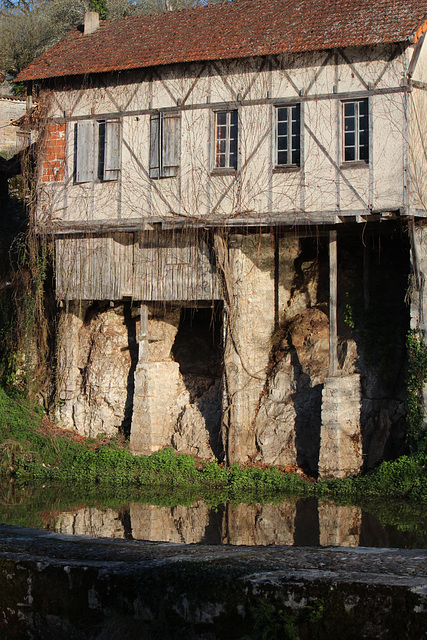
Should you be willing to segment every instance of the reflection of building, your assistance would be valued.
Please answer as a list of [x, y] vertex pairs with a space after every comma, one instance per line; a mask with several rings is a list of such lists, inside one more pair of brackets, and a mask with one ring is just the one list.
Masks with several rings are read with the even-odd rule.
[[[155, 16], [100, 22], [96, 13], [87, 14], [85, 23], [32, 63], [18, 79], [45, 85], [47, 123], [40, 158], [37, 230], [55, 237], [57, 299], [66, 306], [60, 357], [60, 417], [65, 426], [90, 434], [128, 429], [133, 452], [149, 453], [167, 445], [208, 458], [224, 454], [229, 463], [250, 461], [304, 467], [314, 474], [344, 476], [359, 473], [363, 459], [370, 467], [389, 452], [396, 454], [404, 438], [404, 404], [398, 390], [409, 316], [404, 301], [411, 258], [417, 287], [422, 286], [425, 257], [425, 188], [426, 87], [425, 0], [363, 0], [363, 4], [303, 0], [296, 5], [275, 0], [238, 0]], [[349, 330], [348, 305], [358, 318], [378, 318], [368, 342]], [[421, 308], [412, 307], [413, 326], [427, 318], [420, 294]]]

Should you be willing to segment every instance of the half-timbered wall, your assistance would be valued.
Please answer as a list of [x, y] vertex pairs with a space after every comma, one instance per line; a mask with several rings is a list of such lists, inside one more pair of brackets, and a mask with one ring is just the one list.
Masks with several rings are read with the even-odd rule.
[[[146, 226], [151, 222], [188, 225], [201, 217], [208, 224], [240, 224], [244, 221], [289, 224], [299, 223], [336, 222], [347, 216], [365, 216], [371, 213], [422, 206], [408, 186], [408, 101], [413, 99], [405, 79], [414, 47], [391, 45], [220, 62], [168, 66], [89, 79], [84, 86], [68, 86], [55, 91], [51, 115], [56, 123], [66, 123], [66, 156], [64, 181], [42, 185], [38, 223], [49, 222], [77, 231], [83, 225], [106, 227]], [[368, 99], [369, 127], [369, 162], [343, 162], [343, 102]], [[300, 104], [301, 122], [301, 160], [298, 166], [276, 166], [276, 119], [277, 107]], [[215, 169], [215, 112], [235, 109], [238, 113], [238, 151], [237, 168]], [[160, 113], [168, 128], [173, 119], [180, 145], [163, 149], [167, 166], [178, 153], [179, 168], [165, 170], [164, 177], [150, 178], [150, 167], [153, 163], [153, 122]], [[99, 130], [110, 122], [119, 130], [117, 179], [104, 179], [99, 172]], [[92, 122], [95, 128], [93, 154], [86, 157], [93, 165], [93, 176], [83, 181], [75, 175], [76, 133], [82, 122]]]

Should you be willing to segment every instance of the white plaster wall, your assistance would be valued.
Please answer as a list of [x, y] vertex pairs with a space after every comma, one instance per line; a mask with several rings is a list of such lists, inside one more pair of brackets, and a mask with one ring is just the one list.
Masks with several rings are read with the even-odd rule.
[[[416, 83], [427, 83], [427, 47], [425, 39], [420, 44], [420, 49], [418, 61], [412, 76], [415, 85], [409, 94], [407, 99], [409, 119], [408, 126], [408, 191], [409, 206], [423, 211], [427, 210], [427, 166], [426, 151], [427, 129], [427, 105], [425, 88], [417, 88]], [[416, 44], [409, 49], [407, 57], [408, 66], [412, 55], [416, 52]]]
[[[399, 53], [390, 61], [397, 45], [386, 47], [368, 47], [330, 54], [326, 52], [279, 56], [269, 59], [255, 59], [159, 68], [152, 73], [144, 70], [123, 75], [123, 81], [111, 80], [110, 86], [89, 86], [57, 92], [50, 115], [59, 119], [68, 116], [67, 139], [68, 181], [44, 185], [41, 201], [52, 217], [69, 221], [162, 218], [176, 214], [187, 216], [230, 215], [247, 212], [288, 216], [290, 220], [300, 211], [318, 215], [326, 211], [345, 213], [366, 211], [370, 208], [396, 208], [404, 205], [404, 100], [399, 88], [405, 67], [405, 54]], [[121, 176], [116, 183], [73, 184], [74, 118], [122, 117]], [[178, 177], [155, 180], [149, 180], [149, 145], [150, 109], [179, 108], [183, 106], [181, 124], [181, 164]], [[372, 116], [371, 164], [355, 168], [341, 165], [341, 99], [369, 96]], [[301, 101], [304, 126], [302, 166], [298, 171], [274, 173], [275, 128], [274, 123], [276, 101]], [[218, 106], [239, 109], [239, 172], [233, 176], [212, 175], [214, 138], [213, 113]], [[248, 105], [243, 102], [249, 98], [263, 103]], [[372, 95], [376, 87], [385, 93]]]

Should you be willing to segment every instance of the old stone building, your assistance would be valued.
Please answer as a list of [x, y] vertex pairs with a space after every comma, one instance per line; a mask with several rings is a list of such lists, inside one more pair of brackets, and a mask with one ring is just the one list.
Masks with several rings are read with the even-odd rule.
[[227, 463], [256, 461], [293, 467], [299, 465], [316, 475], [343, 477], [403, 451], [405, 431], [404, 377], [406, 333], [410, 325], [424, 329], [423, 269], [425, 260], [425, 118], [427, 2], [417, 0], [323, 1], [238, 0], [165, 14], [99, 22], [97, 14], [87, 14], [85, 23], [33, 62], [17, 79], [41, 82], [46, 125], [41, 137], [36, 220], [38, 234], [49, 234], [55, 241], [56, 296], [62, 308], [58, 374], [58, 415], [63, 425], [87, 435], [127, 431], [133, 452], [149, 453], [167, 445], [207, 458], [225, 456]]

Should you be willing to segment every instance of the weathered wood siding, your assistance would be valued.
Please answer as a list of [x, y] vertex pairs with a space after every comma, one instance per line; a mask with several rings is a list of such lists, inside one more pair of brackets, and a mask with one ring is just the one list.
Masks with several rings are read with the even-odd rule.
[[206, 241], [185, 233], [165, 234], [152, 233], [116, 233], [106, 236], [95, 237], [87, 236], [82, 237], [72, 236], [58, 238], [56, 242], [56, 288], [58, 300], [119, 300], [125, 297], [147, 301], [202, 301], [219, 299], [222, 297], [220, 284], [215, 265]]
[[209, 247], [205, 242], [183, 232], [175, 234], [166, 233], [158, 234], [139, 234], [138, 240], [134, 246], [135, 271], [134, 280], [134, 298], [149, 301], [176, 300], [214, 300], [222, 297], [215, 266]]

